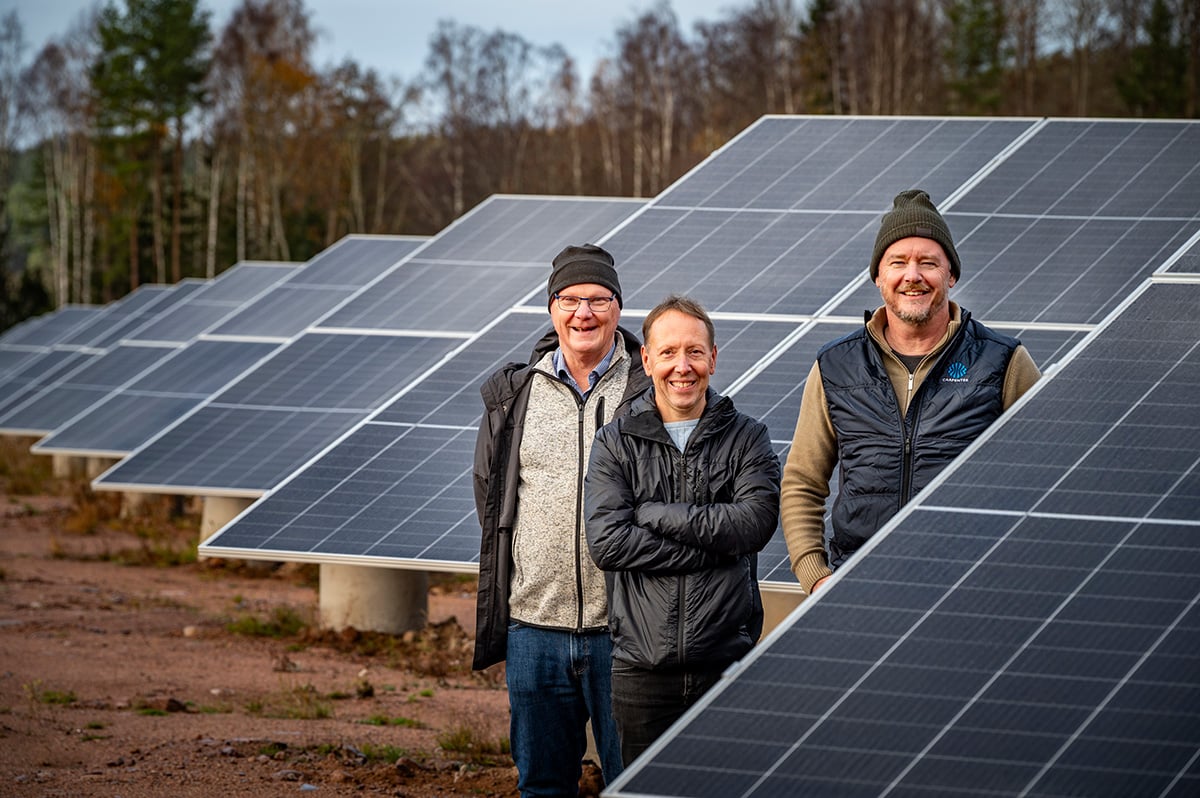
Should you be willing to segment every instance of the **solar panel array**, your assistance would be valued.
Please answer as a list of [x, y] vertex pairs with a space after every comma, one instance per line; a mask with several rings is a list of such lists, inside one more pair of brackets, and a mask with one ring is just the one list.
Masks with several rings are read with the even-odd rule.
[[[369, 239], [342, 243], [329, 252], [339, 263], [337, 274], [369, 257], [387, 266], [373, 273], [358, 267], [356, 285], [346, 285], [322, 306], [325, 311], [256, 367], [145, 444], [94, 482], [95, 488], [231, 496], [258, 496], [276, 485], [391, 398], [434, 371], [449, 354], [462, 347], [495, 312], [525, 298], [534, 272], [542, 275], [563, 241], [600, 236], [642, 205], [642, 201], [617, 199], [493, 196], [437, 236], [399, 255], [386, 249], [387, 242]], [[292, 332], [296, 326], [291, 314], [245, 312], [213, 334], [268, 335]], [[329, 287], [333, 274], [311, 275], [306, 267], [302, 280], [286, 284], [302, 292]]]
[[[1024, 181], [1038, 159], [1053, 165], [1055, 182], [1070, 177], [1062, 141], [1087, 149], [1112, 137], [1106, 124], [1030, 120], [839, 118], [765, 118], [602, 239], [619, 261], [627, 326], [637, 328], [641, 316], [668, 292], [685, 292], [701, 300], [717, 318], [719, 358], [714, 386], [733, 395], [738, 406], [766, 422], [780, 452], [787, 452], [805, 378], [820, 345], [861, 325], [862, 311], [878, 304], [878, 293], [863, 277], [880, 215], [897, 191], [916, 185], [927, 188], [946, 211], [966, 267], [955, 298], [988, 322], [1022, 338], [1043, 368], [1060, 359], [1095, 326], [1096, 316], [1059, 316], [1056, 305], [1076, 292], [1090, 296], [1096, 285], [1072, 284], [1052, 295], [1030, 286], [1019, 305], [1000, 301], [1014, 293], [1011, 261], [1046, 260], [1029, 239], [1017, 250], [1004, 251], [991, 236], [995, 220], [1023, 212], [1035, 226], [1053, 218], [1052, 210], [1027, 202], [987, 211], [971, 203], [971, 214], [957, 213], [959, 203], [991, 190], [988, 180], [1005, 180], [1007, 163], [1017, 163]], [[339, 467], [326, 473], [320, 461], [296, 474], [201, 548], [206, 554], [373, 564], [473, 570], [479, 554], [470, 475], [470, 445], [479, 412], [478, 383], [503, 360], [523, 360], [546, 327], [544, 294], [534, 289], [525, 301], [426, 382], [435, 401], [419, 402], [417, 395], [402, 395], [328, 453]], [[1167, 216], [1154, 250], [1132, 264], [1125, 252], [1099, 262], [1105, 279], [1119, 256], [1128, 274], [1148, 275], [1156, 266], [1155, 255], [1196, 230], [1195, 221]], [[796, 590], [782, 537], [777, 535], [759, 558], [759, 576], [769, 587]], [[1068, 249], [1040, 268], [1071, 266], [1079, 275], [1095, 266], [1096, 252]], [[362, 516], [361, 484], [370, 482], [370, 501], [393, 509], [368, 523]], [[415, 458], [413, 469], [390, 463], [386, 482], [357, 472], [383, 466], [388, 457]], [[1072, 206], [1066, 220], [1078, 226], [1095, 221]], [[436, 472], [437, 493], [432, 502], [425, 481]], [[1162, 157], [1178, 161], [1185, 150], [1167, 147]], [[1107, 207], [1092, 212], [1107, 223]]]

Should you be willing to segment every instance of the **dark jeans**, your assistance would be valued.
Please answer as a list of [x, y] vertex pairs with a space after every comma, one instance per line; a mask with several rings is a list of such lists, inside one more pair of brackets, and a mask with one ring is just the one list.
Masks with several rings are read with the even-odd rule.
[[620, 738], [622, 759], [626, 768], [712, 686], [716, 683], [727, 666], [647, 670], [614, 660], [612, 668], [612, 690], [613, 712]]
[[617, 732], [611, 713], [611, 642], [608, 631], [584, 634], [536, 628], [514, 623], [509, 625], [506, 672], [511, 711], [510, 730], [511, 751], [518, 770], [518, 788], [522, 798], [537, 796], [562, 796], [576, 798], [587, 743], [586, 726], [590, 718], [604, 781], [610, 784], [622, 771]]

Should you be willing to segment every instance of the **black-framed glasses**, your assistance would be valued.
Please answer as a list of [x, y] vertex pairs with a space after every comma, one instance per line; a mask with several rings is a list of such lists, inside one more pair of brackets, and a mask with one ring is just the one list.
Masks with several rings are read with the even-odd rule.
[[615, 299], [615, 295], [607, 297], [584, 297], [556, 294], [554, 296], [559, 308], [565, 312], [576, 312], [582, 303], [586, 303], [593, 313], [603, 313], [609, 310], [612, 303]]

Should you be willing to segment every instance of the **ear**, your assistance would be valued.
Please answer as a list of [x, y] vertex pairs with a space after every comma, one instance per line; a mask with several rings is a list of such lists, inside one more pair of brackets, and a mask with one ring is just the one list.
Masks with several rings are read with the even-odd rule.
[[710, 374], [715, 372], [715, 366], [717, 358], [717, 348], [715, 344], [711, 348], [710, 363]]
[[651, 369], [649, 355], [646, 346], [642, 344], [641, 350], [642, 362], [644, 371], [647, 376], [653, 376]]
[[953, 287], [956, 283], [957, 280], [953, 274], [951, 274], [948, 283], [948, 287]]

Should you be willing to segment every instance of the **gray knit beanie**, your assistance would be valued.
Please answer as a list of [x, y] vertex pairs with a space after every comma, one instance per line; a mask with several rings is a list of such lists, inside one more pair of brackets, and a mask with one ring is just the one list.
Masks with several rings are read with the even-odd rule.
[[960, 276], [960, 261], [948, 226], [926, 192], [917, 188], [901, 192], [894, 199], [893, 208], [882, 217], [870, 264], [870, 276], [873, 281], [877, 278], [881, 259], [889, 246], [899, 240], [909, 237], [921, 237], [934, 240], [942, 246], [950, 262], [951, 273], [956, 281]]
[[602, 285], [611, 290], [616, 297], [619, 308], [623, 307], [619, 280], [612, 255], [600, 247], [589, 243], [578, 246], [572, 244], [564, 248], [553, 260], [553, 268], [547, 284], [548, 301], [552, 301], [555, 294], [568, 286], [589, 283]]

